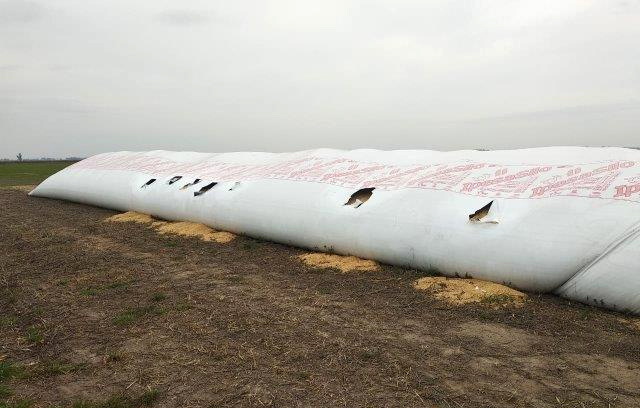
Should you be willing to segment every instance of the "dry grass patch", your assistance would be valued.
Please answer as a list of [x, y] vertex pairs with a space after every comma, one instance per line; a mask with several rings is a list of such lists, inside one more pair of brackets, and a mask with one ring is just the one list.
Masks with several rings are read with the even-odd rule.
[[450, 278], [438, 276], [439, 277], [426, 277], [418, 279], [414, 284], [415, 289], [432, 291], [437, 298], [457, 305], [472, 303], [484, 303], [498, 306], [503, 305], [516, 305], [521, 306], [526, 298], [525, 294], [509, 287], [491, 282], [475, 279]]
[[619, 321], [628, 326], [639, 331], [640, 331], [640, 318], [619, 318]]
[[185, 237], [194, 237], [208, 242], [227, 243], [235, 239], [236, 235], [225, 231], [217, 231], [201, 223], [187, 222], [179, 221], [181, 222], [158, 221], [149, 215], [131, 211], [111, 216], [105, 220], [109, 222], [131, 222], [145, 224], [149, 224], [151, 228], [161, 234], [168, 234], [177, 235]]
[[354, 272], [375, 271], [379, 270], [379, 266], [377, 262], [370, 260], [361, 259], [354, 256], [344, 256], [332, 254], [320, 253], [307, 253], [296, 257], [306, 265], [315, 268], [334, 268], [339, 270], [344, 273], [349, 272]]
[[21, 191], [29, 193], [30, 192], [37, 186], [35, 185], [15, 185], [11, 186], [8, 186], [0, 187], [1, 188], [5, 189]]

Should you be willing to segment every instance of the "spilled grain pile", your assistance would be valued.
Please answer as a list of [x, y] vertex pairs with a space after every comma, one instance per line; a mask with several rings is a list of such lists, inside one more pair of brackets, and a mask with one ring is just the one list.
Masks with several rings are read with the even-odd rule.
[[354, 272], [375, 271], [379, 269], [379, 265], [375, 261], [362, 259], [352, 256], [342, 256], [333, 254], [319, 253], [307, 253], [296, 257], [309, 267], [322, 269], [325, 268], [334, 268], [339, 270], [344, 273], [349, 272]]
[[235, 238], [235, 235], [231, 233], [223, 231], [217, 231], [212, 229], [204, 224], [188, 222], [162, 222], [161, 225], [153, 225], [160, 234], [174, 234], [187, 237], [197, 237], [205, 241], [211, 241], [219, 243], [227, 243], [231, 241]]
[[446, 278], [448, 277], [425, 277], [417, 280], [414, 284], [415, 289], [431, 291], [436, 297], [449, 303], [458, 305], [477, 302], [495, 305], [522, 305], [526, 298], [525, 294], [509, 287], [495, 283], [476, 279]]
[[148, 224], [150, 228], [161, 234], [171, 234], [186, 237], [195, 237], [208, 242], [210, 241], [218, 243], [227, 243], [233, 240], [236, 236], [231, 233], [223, 231], [217, 231], [203, 224], [190, 222], [179, 222], [159, 221], [148, 215], [130, 211], [112, 216], [105, 220], [109, 222], [131, 222], [144, 224]]
[[114, 215], [106, 219], [106, 221], [113, 222], [132, 222], [146, 224], [151, 224], [155, 222], [160, 222], [155, 219], [149, 215], [131, 211], [123, 213]]

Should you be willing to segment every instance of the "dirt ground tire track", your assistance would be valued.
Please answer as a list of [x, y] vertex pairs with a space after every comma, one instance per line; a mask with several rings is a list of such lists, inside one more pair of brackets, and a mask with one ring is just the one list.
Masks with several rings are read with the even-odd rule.
[[[137, 395], [150, 388], [158, 390], [157, 407], [236, 406], [310, 406], [575, 407], [640, 406], [640, 332], [624, 322], [629, 317], [542, 295], [532, 295], [522, 308], [491, 309], [475, 304], [453, 307], [411, 286], [421, 273], [383, 265], [376, 274], [348, 274], [307, 268], [294, 259], [302, 250], [241, 237], [225, 245], [157, 234], [141, 225], [102, 222], [115, 212], [76, 204], [28, 197], [22, 191], [0, 189], [0, 316], [4, 321], [0, 336], [0, 356], [21, 366], [36, 368], [55, 360], [79, 368], [69, 371], [7, 380], [16, 397], [29, 399], [34, 407], [68, 406], [77, 399], [103, 400], [122, 392]], [[25, 339], [30, 328], [37, 330], [43, 340], [30, 345]]]

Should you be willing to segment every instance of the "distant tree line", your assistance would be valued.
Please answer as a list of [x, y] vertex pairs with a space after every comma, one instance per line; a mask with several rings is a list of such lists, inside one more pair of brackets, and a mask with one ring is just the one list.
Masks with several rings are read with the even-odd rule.
[[39, 158], [25, 158], [21, 152], [16, 155], [16, 159], [0, 158], [0, 162], [28, 162], [51, 161], [79, 161], [85, 158], [73, 156], [62, 158], [41, 157]]

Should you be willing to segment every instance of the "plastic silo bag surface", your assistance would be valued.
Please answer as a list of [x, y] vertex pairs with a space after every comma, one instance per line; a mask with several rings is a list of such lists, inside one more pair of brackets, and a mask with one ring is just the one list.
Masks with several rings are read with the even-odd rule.
[[106, 153], [90, 157], [53, 175], [32, 191], [32, 195], [69, 200], [119, 210], [133, 210], [166, 219], [198, 222], [220, 229], [292, 245], [352, 255], [419, 269], [434, 268], [447, 275], [469, 276], [505, 284], [528, 291], [554, 292], [567, 298], [640, 314], [640, 151], [618, 148], [553, 147], [506, 151], [387, 151], [365, 150], [344, 151], [324, 149], [290, 153], [237, 153], [211, 154], [163, 151]]

